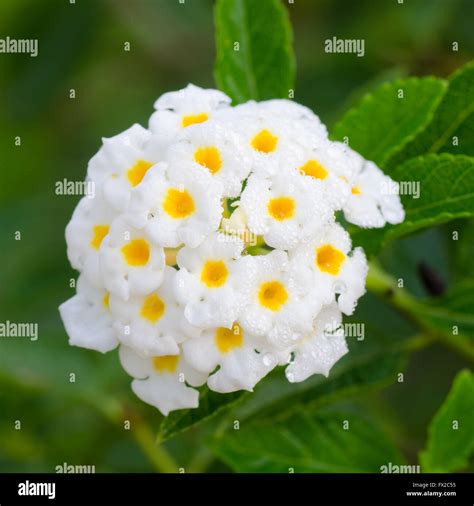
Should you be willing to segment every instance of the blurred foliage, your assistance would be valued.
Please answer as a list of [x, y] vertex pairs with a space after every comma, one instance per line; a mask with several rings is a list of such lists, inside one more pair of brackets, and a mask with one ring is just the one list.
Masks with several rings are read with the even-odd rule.
[[[69, 281], [77, 276], [69, 267], [65, 252], [64, 229], [79, 198], [54, 195], [55, 181], [84, 179], [87, 161], [99, 147], [101, 138], [116, 134], [136, 121], [146, 126], [155, 99], [163, 92], [191, 83], [213, 87], [214, 44], [213, 4], [211, 0], [103, 0], [3, 0], [0, 4], [0, 33], [15, 38], [39, 38], [39, 56], [0, 54], [0, 88], [3, 100], [0, 112], [0, 246], [2, 265], [0, 272], [0, 321], [35, 322], [39, 324], [39, 341], [4, 339], [0, 340], [0, 471], [52, 471], [63, 463], [96, 465], [96, 472], [172, 470], [175, 463], [189, 471], [221, 471], [230, 469], [279, 470], [275, 463], [250, 459], [242, 466], [242, 449], [232, 429], [234, 420], [242, 420], [248, 452], [272, 441], [271, 411], [256, 412], [275, 400], [282, 411], [290, 409], [288, 429], [300, 435], [306, 425], [330, 433], [342, 411], [357, 419], [354, 441], [326, 440], [314, 434], [314, 445], [327, 444], [318, 461], [306, 453], [302, 462], [307, 470], [331, 471], [328, 462], [340, 447], [374, 446], [367, 462], [348, 460], [346, 469], [375, 470], [379, 460], [417, 462], [417, 453], [427, 446], [427, 426], [448, 394], [453, 378], [466, 361], [438, 345], [418, 350], [414, 325], [377, 296], [366, 294], [351, 321], [367, 323], [365, 340], [350, 339], [351, 353], [338, 363], [328, 380], [319, 376], [297, 386], [288, 384], [278, 370], [228, 412], [206, 420], [158, 447], [153, 439], [163, 419], [158, 412], [135, 399], [114, 352], [106, 356], [69, 346], [56, 308], [74, 293]], [[473, 56], [474, 49], [472, 0], [406, 0], [402, 5], [393, 0], [296, 0], [288, 8], [293, 28], [297, 68], [295, 100], [313, 108], [325, 122], [332, 124], [366, 92], [389, 80], [409, 76], [435, 75], [444, 79]], [[426, 299], [430, 295], [418, 272], [424, 262], [446, 282], [460, 312], [472, 313], [455, 283], [472, 274], [473, 220], [458, 220], [392, 243], [382, 251], [381, 262], [412, 294]], [[331, 37], [365, 39], [365, 56], [324, 53], [324, 40]], [[441, 418], [453, 401], [453, 393], [433, 422], [428, 447], [434, 456], [445, 450], [434, 442]], [[299, 443], [293, 439], [285, 454], [298, 459]], [[402, 355], [409, 349], [415, 350], [404, 371]], [[376, 371], [364, 366], [369, 357], [381, 365]], [[404, 381], [392, 383], [396, 372], [404, 372]], [[390, 448], [393, 443], [402, 449], [403, 457]], [[452, 51], [452, 42], [458, 42], [459, 51]], [[465, 461], [465, 469], [472, 470], [472, 462]], [[451, 240], [453, 232], [460, 233], [457, 241]], [[350, 389], [354, 380], [362, 388]], [[261, 428], [251, 432], [252, 423]]]

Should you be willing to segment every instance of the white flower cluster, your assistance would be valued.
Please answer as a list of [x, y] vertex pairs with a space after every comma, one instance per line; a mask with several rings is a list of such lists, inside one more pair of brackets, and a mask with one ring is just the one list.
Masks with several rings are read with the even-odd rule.
[[288, 381], [299, 382], [316, 373], [327, 375], [333, 364], [347, 352], [341, 314], [351, 315], [365, 288], [367, 261], [361, 248], [352, 249], [350, 236], [334, 217], [341, 210], [346, 221], [368, 228], [403, 221], [404, 213], [398, 195], [383, 195], [382, 186], [390, 181], [373, 162], [369, 162], [343, 144], [329, 141], [326, 128], [311, 110], [288, 100], [253, 101], [233, 108], [223, 92], [190, 86], [182, 90], [162, 95], [156, 102], [148, 130], [136, 124], [116, 137], [107, 139], [88, 165], [87, 180], [95, 183], [95, 197], [81, 199], [65, 232], [71, 265], [80, 272], [76, 295], [59, 307], [71, 344], [106, 352], [118, 347], [122, 365], [133, 378], [132, 389], [142, 400], [157, 407], [165, 416], [172, 410], [198, 407], [198, 386], [206, 383], [211, 390], [223, 393], [251, 389], [277, 365], [285, 365]]

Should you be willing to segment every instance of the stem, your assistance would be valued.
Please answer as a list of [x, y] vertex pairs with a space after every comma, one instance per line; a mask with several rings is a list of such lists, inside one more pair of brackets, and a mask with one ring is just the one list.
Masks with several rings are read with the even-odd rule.
[[162, 445], [157, 442], [155, 435], [146, 422], [140, 416], [136, 411], [132, 411], [128, 408], [126, 409], [121, 403], [116, 400], [100, 400], [92, 402], [88, 399], [91, 404], [108, 420], [115, 425], [123, 423], [124, 419], [130, 418], [131, 433], [133, 437], [145, 456], [146, 456], [157, 472], [166, 473], [178, 473], [178, 466], [171, 456]]
[[375, 262], [371, 262], [366, 284], [369, 291], [374, 293], [393, 306], [418, 326], [419, 326], [428, 341], [436, 341], [448, 348], [454, 351], [469, 361], [474, 362], [474, 347], [471, 342], [467, 340], [461, 335], [455, 335], [437, 328], [430, 324], [423, 315], [424, 311], [424, 304], [418, 300], [406, 290], [398, 287], [395, 279], [381, 268], [379, 264]]
[[411, 337], [404, 342], [398, 349], [401, 351], [411, 352], [418, 351], [428, 346], [433, 343], [433, 336], [426, 334], [417, 334]]
[[178, 473], [178, 466], [174, 460], [164, 447], [163, 445], [156, 442], [156, 437], [148, 425], [142, 420], [134, 419], [135, 428], [133, 431], [134, 438], [156, 470], [162, 473]]
[[203, 447], [199, 447], [196, 453], [188, 465], [189, 471], [191, 473], [201, 473], [206, 471], [209, 466], [214, 460], [214, 456], [207, 448]]

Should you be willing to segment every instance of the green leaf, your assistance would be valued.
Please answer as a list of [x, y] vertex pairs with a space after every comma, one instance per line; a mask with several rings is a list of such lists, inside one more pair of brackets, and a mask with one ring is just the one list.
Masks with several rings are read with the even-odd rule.
[[211, 391], [206, 385], [200, 389], [199, 407], [195, 409], [180, 410], [172, 412], [171, 414], [164, 418], [160, 426], [157, 439], [161, 442], [171, 438], [199, 424], [212, 418], [228, 409], [241, 400], [249, 393], [245, 391], [241, 391], [229, 394], [222, 394]]
[[[405, 160], [423, 154], [445, 152], [474, 156], [474, 60], [457, 70], [449, 79], [447, 91], [435, 113], [433, 120], [425, 130], [408, 144], [391, 161], [390, 166], [393, 167]], [[453, 137], [458, 137], [458, 145], [453, 147]]]
[[398, 225], [388, 225], [380, 229], [353, 229], [351, 234], [355, 244], [363, 246], [368, 254], [375, 254], [386, 242], [424, 228], [441, 224], [454, 219], [464, 217], [474, 216], [474, 158], [461, 155], [456, 156], [448, 154], [432, 154], [410, 160], [395, 169], [391, 175], [393, 179], [410, 183], [414, 189], [413, 184], [419, 184], [419, 198], [414, 198], [415, 195], [402, 195], [402, 202], [406, 212], [405, 221]]
[[[237, 472], [289, 472], [291, 468], [296, 472], [380, 472], [382, 466], [390, 462], [394, 464], [401, 462], [400, 456], [386, 436], [371, 423], [353, 414], [325, 413], [316, 413], [301, 410], [287, 417], [269, 418], [241, 424], [239, 430], [231, 431], [222, 438], [215, 438], [211, 443], [212, 451]], [[348, 421], [349, 425], [344, 428], [344, 421]]]
[[[345, 357], [350, 359], [346, 365], [343, 359], [340, 367], [331, 372], [327, 379], [319, 375], [295, 385], [288, 383], [283, 371], [279, 370], [278, 378], [273, 379], [272, 390], [276, 385], [278, 389], [278, 396], [271, 397], [269, 382], [264, 382], [260, 391], [256, 392], [253, 404], [259, 404], [258, 416], [263, 417], [287, 411], [294, 411], [302, 406], [306, 409], [325, 405], [374, 389], [389, 385], [396, 380], [396, 375], [404, 369], [405, 357], [400, 353], [387, 353], [382, 355], [372, 354], [354, 359], [350, 354]], [[245, 415], [250, 410], [246, 403], [240, 411]]]
[[463, 469], [468, 464], [468, 459], [474, 450], [474, 374], [467, 370], [463, 370], [455, 378], [450, 393], [429, 426], [427, 448], [419, 454], [423, 472], [451, 472]]
[[[384, 84], [371, 94], [366, 95], [357, 106], [349, 110], [346, 114], [335, 126], [332, 133], [332, 138], [339, 141], [348, 140], [350, 146], [366, 158], [382, 166], [398, 151], [416, 136], [430, 122], [437, 107], [446, 89], [446, 82], [432, 77], [410, 78]], [[403, 89], [403, 99], [398, 95]]]
[[292, 32], [287, 12], [280, 0], [218, 0], [215, 10], [217, 56], [215, 71], [215, 78], [219, 88], [230, 96], [236, 104], [252, 99], [258, 100], [288, 97], [289, 90], [294, 88], [295, 62], [292, 47]]

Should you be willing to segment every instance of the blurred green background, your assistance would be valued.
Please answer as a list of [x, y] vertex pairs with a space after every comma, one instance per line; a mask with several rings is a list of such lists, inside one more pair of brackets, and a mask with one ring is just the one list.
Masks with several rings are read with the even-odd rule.
[[[113, 136], [136, 122], [146, 126], [155, 99], [165, 91], [182, 88], [189, 82], [206, 87], [213, 87], [214, 36], [212, 0], [133, 0], [40, 0], [3, 0], [0, 4], [0, 37], [39, 38], [39, 56], [0, 54], [0, 86], [2, 101], [0, 112], [0, 321], [38, 322], [40, 340], [0, 339], [0, 471], [52, 471], [61, 463], [95, 465], [97, 471], [156, 471], [167, 456], [152, 444], [161, 418], [158, 412], [135, 399], [129, 387], [130, 379], [120, 368], [115, 352], [105, 355], [70, 347], [56, 307], [75, 292], [68, 285], [76, 275], [66, 259], [64, 229], [79, 198], [54, 195], [55, 181], [84, 179], [88, 159], [99, 149], [101, 137]], [[293, 25], [297, 63], [296, 100], [314, 109], [330, 125], [361, 95], [383, 81], [407, 75], [433, 74], [444, 77], [473, 57], [473, 0], [406, 0], [402, 6], [395, 0], [296, 0], [288, 7]], [[455, 372], [466, 365], [460, 357], [434, 346], [411, 355], [404, 383], [346, 399], [342, 407], [371, 416], [400, 447], [408, 463], [416, 463], [416, 455], [426, 442], [426, 426], [446, 396]], [[383, 252], [383, 265], [398, 278], [403, 277], [407, 288], [419, 296], [427, 296], [417, 270], [424, 261], [449, 285], [472, 272], [472, 243], [452, 252], [449, 239], [450, 231], [472, 226], [470, 222], [456, 222], [397, 242]], [[221, 416], [164, 444], [178, 465], [189, 470], [224, 471], [228, 468], [207, 450], [206, 442], [222, 421]], [[371, 321], [367, 344], [351, 343], [352, 348], [374, 349], [389, 341], [398, 341], [412, 332], [410, 325], [370, 294], [361, 301], [355, 321]], [[325, 38], [365, 38], [365, 57], [324, 53]], [[256, 390], [255, 399], [262, 399], [283, 387], [269, 382]], [[131, 430], [124, 429], [124, 420], [132, 420]], [[459, 51], [452, 52], [451, 43], [459, 42]], [[69, 381], [71, 372], [77, 376], [74, 384]], [[15, 146], [15, 137], [21, 137], [21, 146]], [[15, 428], [15, 421], [21, 421], [21, 431]], [[130, 51], [123, 50], [126, 42], [130, 42]], [[18, 230], [22, 240], [14, 240]]]

